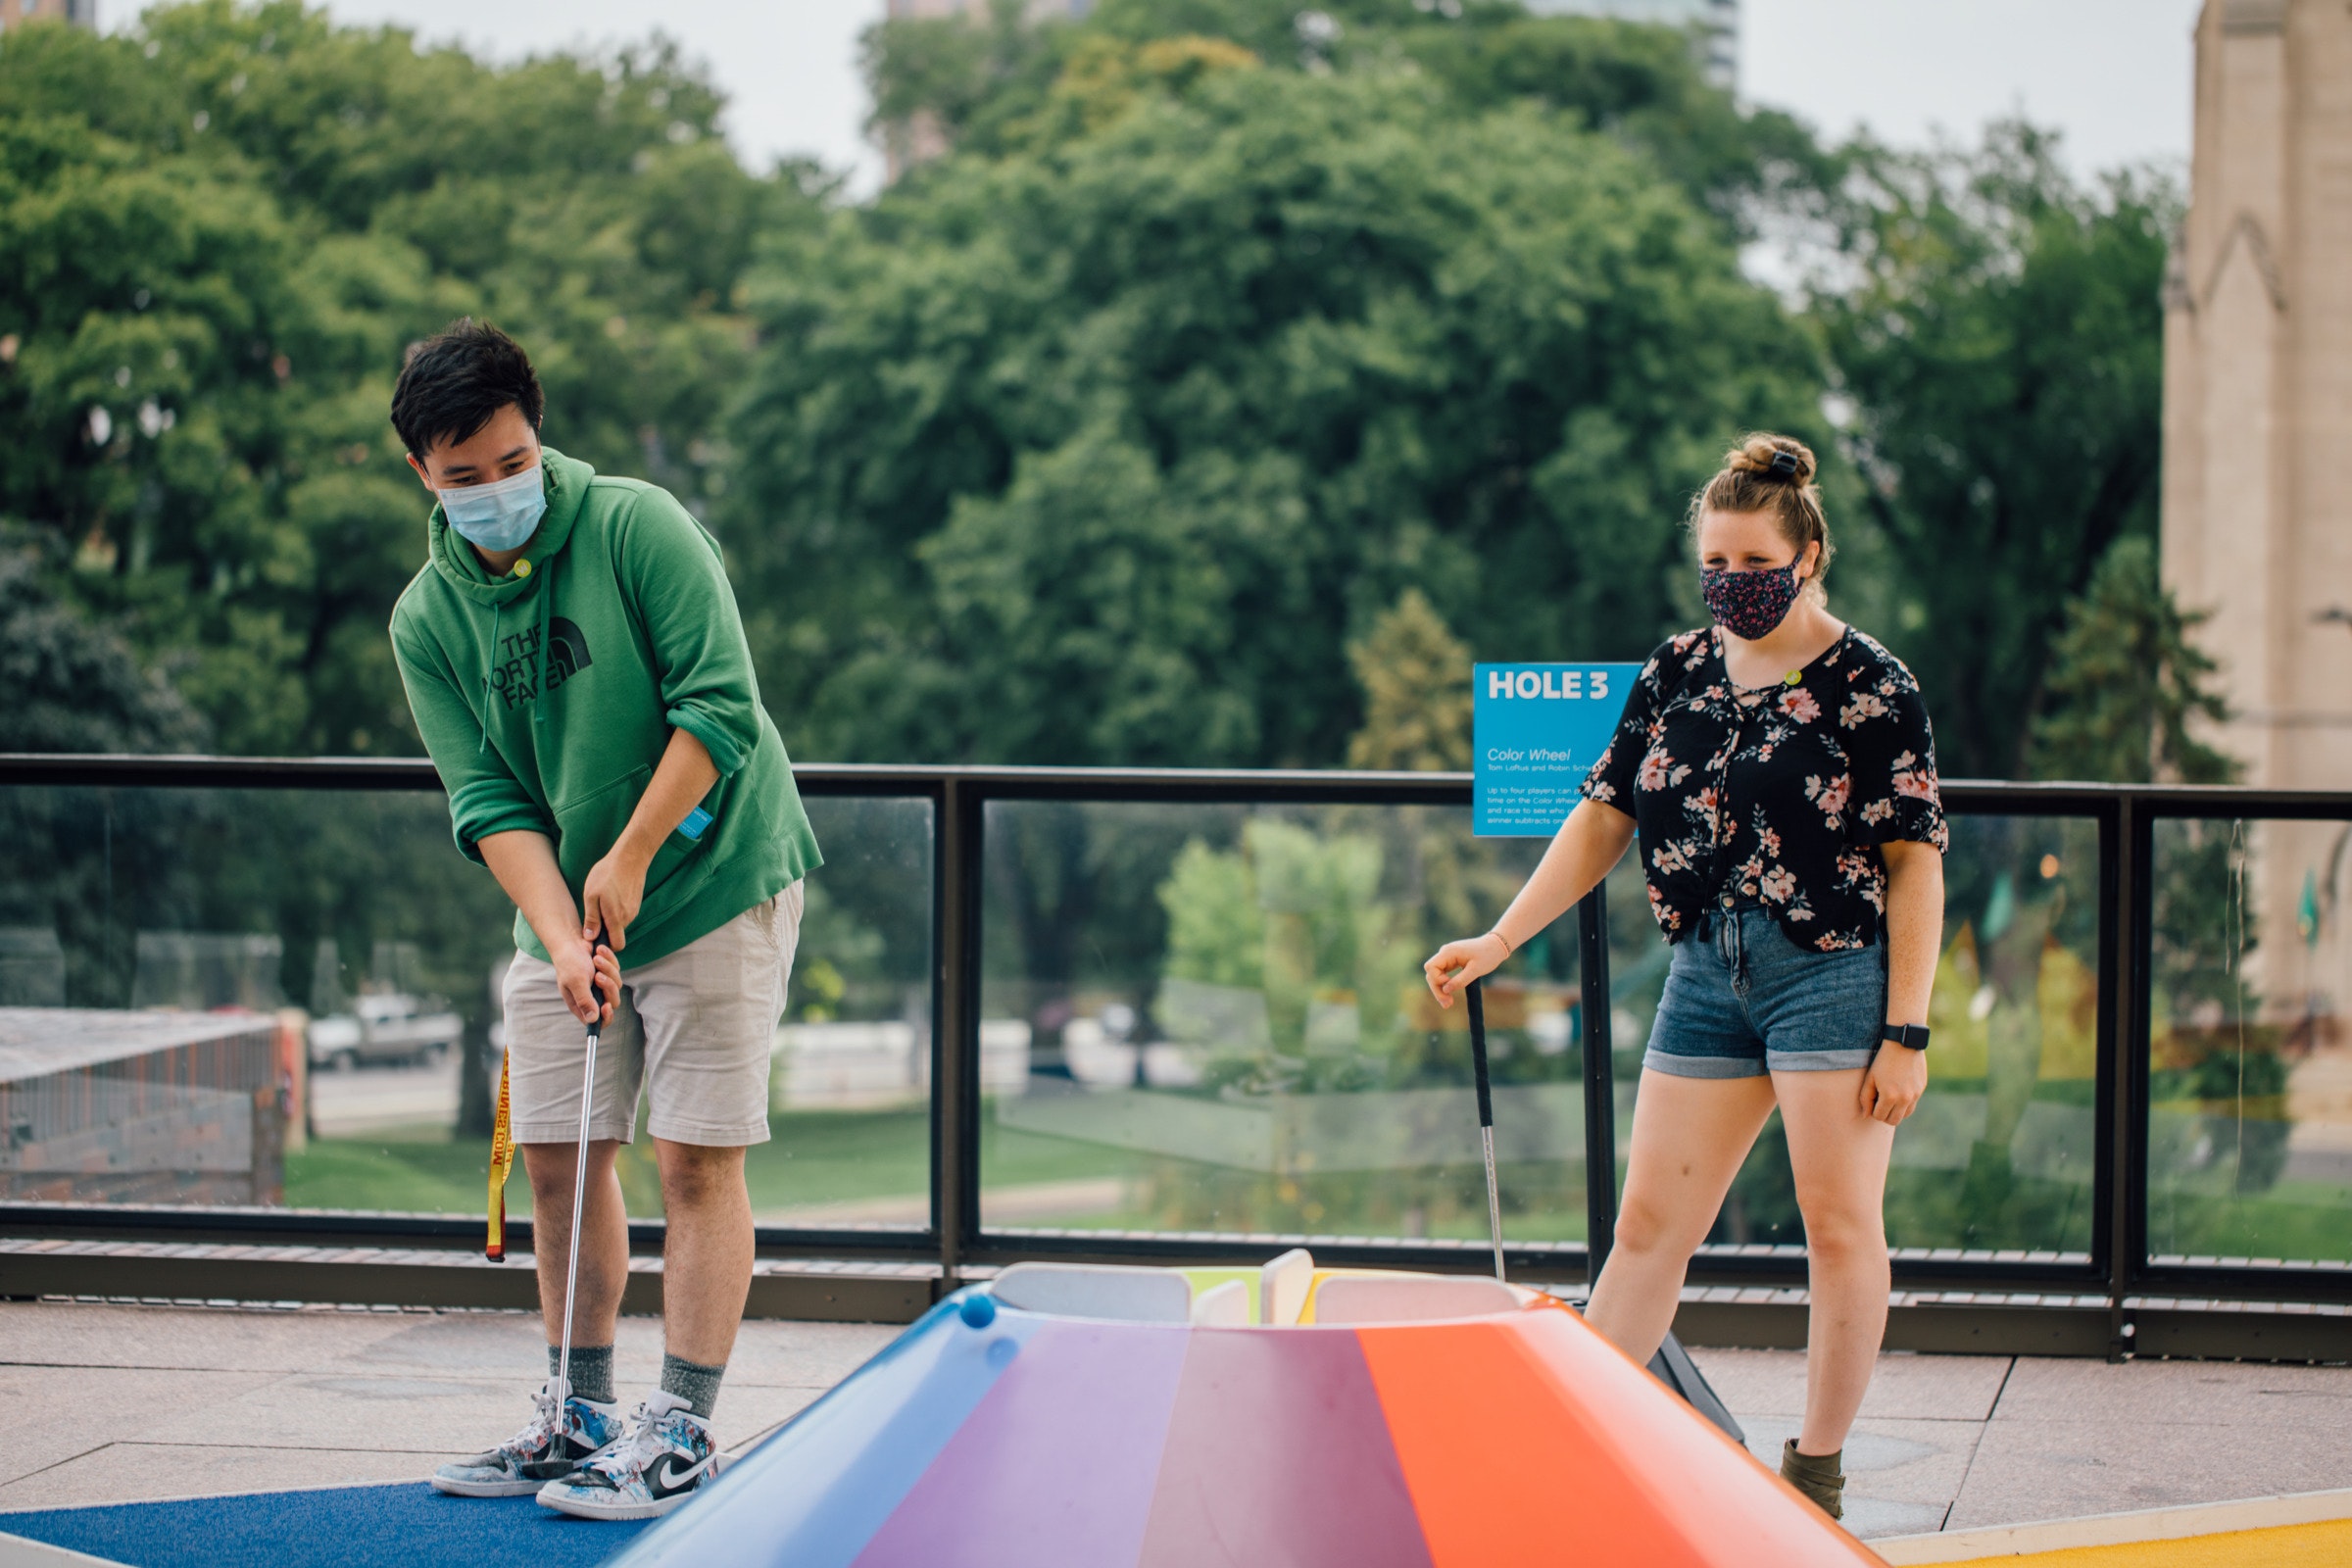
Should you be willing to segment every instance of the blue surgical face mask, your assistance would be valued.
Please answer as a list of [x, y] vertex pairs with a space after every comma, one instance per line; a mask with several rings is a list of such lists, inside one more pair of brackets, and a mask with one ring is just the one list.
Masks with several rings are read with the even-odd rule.
[[463, 537], [483, 550], [501, 552], [518, 548], [533, 535], [546, 510], [543, 465], [535, 460], [528, 468], [508, 478], [479, 485], [437, 490], [447, 523]]

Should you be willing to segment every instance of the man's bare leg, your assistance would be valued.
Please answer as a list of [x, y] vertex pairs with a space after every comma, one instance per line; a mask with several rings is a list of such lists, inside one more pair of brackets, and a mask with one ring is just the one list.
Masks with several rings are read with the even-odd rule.
[[[621, 1190], [614, 1169], [617, 1140], [591, 1140], [586, 1187], [587, 1219], [582, 1229], [576, 1299], [573, 1312], [572, 1346], [610, 1347], [613, 1344], [618, 1311], [626, 1282], [628, 1255], [627, 1222]], [[561, 1344], [577, 1144], [564, 1142], [521, 1146], [532, 1194], [533, 1244], [544, 1331], [549, 1347]]]
[[663, 1269], [664, 1338], [669, 1354], [703, 1367], [723, 1367], [730, 1355], [747, 1300], [755, 1253], [754, 1227], [745, 1177], [745, 1150], [740, 1147], [703, 1147], [656, 1139], [667, 1230]]

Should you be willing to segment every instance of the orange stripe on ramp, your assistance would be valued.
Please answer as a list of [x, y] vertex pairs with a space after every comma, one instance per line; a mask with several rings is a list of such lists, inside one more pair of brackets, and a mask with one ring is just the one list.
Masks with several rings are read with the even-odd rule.
[[1531, 1311], [1451, 1325], [1362, 1326], [1357, 1333], [1436, 1568], [1642, 1564], [1646, 1568], [1773, 1568], [1777, 1565], [1878, 1565], [1879, 1559], [1760, 1466], [1748, 1454], [1568, 1312]]

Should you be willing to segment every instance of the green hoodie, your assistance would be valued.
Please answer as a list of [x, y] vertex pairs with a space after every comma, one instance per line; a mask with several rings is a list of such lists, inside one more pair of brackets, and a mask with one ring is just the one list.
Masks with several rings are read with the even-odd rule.
[[[614, 846], [677, 728], [697, 737], [721, 774], [701, 806], [713, 818], [697, 841], [675, 831], [652, 860], [623, 961], [633, 967], [672, 953], [776, 894], [822, 862], [779, 735], [760, 704], [737, 607], [716, 544], [668, 492], [639, 481], [608, 478], [549, 448], [543, 452], [548, 509], [510, 574], [495, 579], [436, 505], [428, 521], [429, 560], [395, 605], [390, 629], [411, 710], [447, 790], [458, 848], [479, 862], [481, 837], [521, 828], [547, 835], [577, 905], [587, 871]], [[546, 952], [518, 912], [514, 933], [518, 948], [544, 959]]]

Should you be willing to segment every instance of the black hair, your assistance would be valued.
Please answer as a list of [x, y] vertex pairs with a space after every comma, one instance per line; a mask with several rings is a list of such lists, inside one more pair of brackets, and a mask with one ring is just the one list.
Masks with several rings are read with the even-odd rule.
[[535, 430], [544, 415], [544, 394], [526, 353], [514, 339], [491, 323], [463, 317], [437, 335], [410, 346], [390, 406], [390, 419], [409, 451], [420, 457], [442, 438], [460, 444], [477, 434], [504, 407], [515, 406]]

